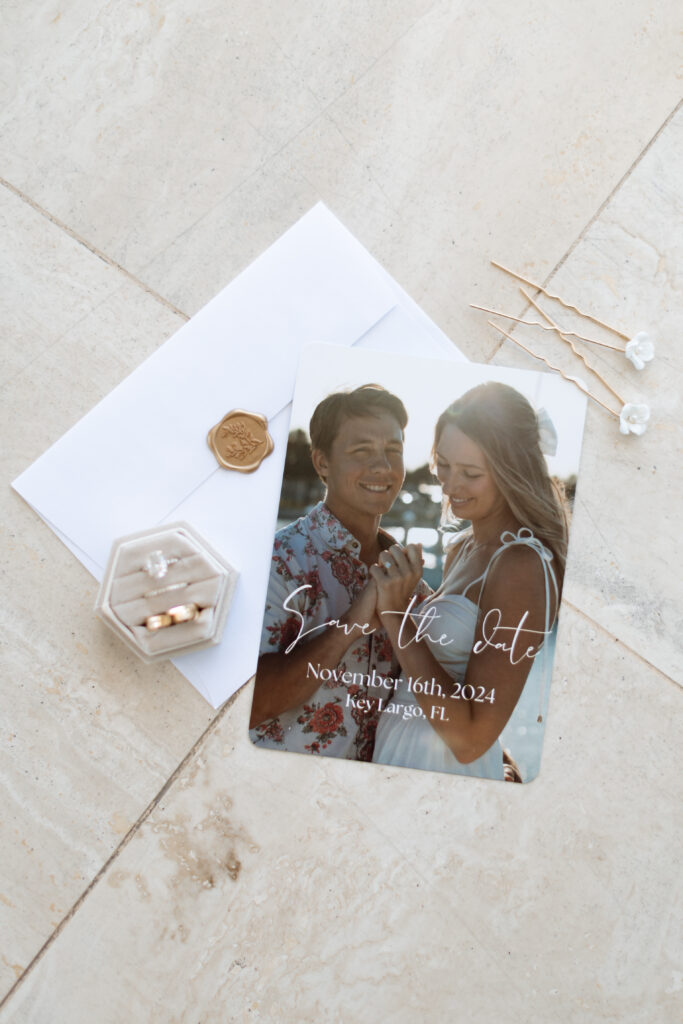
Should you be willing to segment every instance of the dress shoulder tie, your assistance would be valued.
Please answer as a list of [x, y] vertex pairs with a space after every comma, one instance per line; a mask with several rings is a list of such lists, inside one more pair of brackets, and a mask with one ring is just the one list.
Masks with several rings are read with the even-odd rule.
[[482, 592], [485, 585], [489, 570], [495, 559], [504, 551], [514, 546], [524, 546], [533, 550], [540, 558], [544, 576], [545, 596], [544, 636], [541, 646], [534, 657], [534, 664], [535, 659], [542, 650], [543, 654], [543, 677], [539, 691], [539, 707], [537, 721], [541, 723], [544, 699], [548, 676], [548, 646], [547, 641], [551, 631], [550, 620], [550, 588], [552, 584], [555, 603], [559, 611], [558, 601], [559, 593], [556, 576], [552, 563], [554, 559], [553, 553], [535, 536], [530, 528], [522, 526], [516, 531], [504, 531], [500, 536], [500, 545], [493, 554], [483, 575]]

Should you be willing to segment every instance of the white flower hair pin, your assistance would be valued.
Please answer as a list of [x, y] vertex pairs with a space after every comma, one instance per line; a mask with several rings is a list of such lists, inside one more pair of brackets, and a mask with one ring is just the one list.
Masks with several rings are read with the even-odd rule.
[[655, 351], [654, 344], [647, 332], [641, 331], [626, 343], [625, 354], [637, 370], [642, 370], [647, 362], [651, 362], [654, 357]]
[[522, 289], [524, 295], [549, 323], [545, 324], [520, 318], [482, 306], [471, 304], [475, 308], [524, 324], [555, 332], [566, 341], [572, 336], [584, 342], [623, 353], [637, 370], [642, 370], [648, 362], [653, 360], [655, 353], [654, 341], [647, 331], [641, 330], [631, 337], [613, 326], [569, 303], [558, 294], [550, 292], [541, 285], [528, 279], [498, 262], [491, 260], [492, 265], [543, 294], [547, 297], [560, 303], [563, 307], [600, 326], [625, 341], [625, 346], [614, 344], [585, 336], [576, 332], [563, 330], [547, 317]]
[[586, 363], [588, 367], [618, 400], [621, 405], [620, 411], [616, 412], [600, 399], [593, 395], [583, 383], [575, 377], [567, 374], [559, 367], [553, 364], [545, 357], [535, 352], [510, 334], [502, 327], [489, 319], [488, 323], [497, 330], [509, 340], [533, 357], [541, 361], [552, 370], [558, 373], [566, 380], [572, 383], [607, 412], [618, 420], [620, 432], [625, 435], [629, 434], [642, 435], [646, 430], [650, 415], [650, 408], [644, 403], [626, 402], [601, 376], [593, 367]]

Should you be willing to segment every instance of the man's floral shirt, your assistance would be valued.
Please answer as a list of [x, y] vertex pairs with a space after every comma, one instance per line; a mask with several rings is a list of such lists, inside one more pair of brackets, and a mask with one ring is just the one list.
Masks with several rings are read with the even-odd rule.
[[[262, 634], [260, 654], [275, 653], [283, 654], [302, 629], [309, 630], [342, 616], [369, 581], [369, 570], [360, 557], [360, 544], [321, 501], [310, 513], [279, 531], [275, 538]], [[400, 670], [387, 634], [382, 628], [367, 636], [360, 636], [349, 647], [338, 666], [319, 665], [314, 659], [307, 671], [319, 672], [320, 686], [303, 705], [262, 723], [249, 731], [252, 740], [263, 747], [367, 761], [372, 759], [381, 701], [385, 706], [392, 694], [392, 688], [369, 685], [369, 679], [395, 679]], [[383, 550], [395, 542], [390, 535], [380, 530], [379, 537]], [[426, 584], [419, 584], [418, 595], [421, 600], [430, 593]], [[359, 698], [370, 698], [360, 706], [355, 706]], [[311, 634], [311, 639], [322, 634], [319, 629]], [[307, 587], [291, 598], [292, 593], [301, 587]], [[298, 642], [305, 646], [307, 636]]]

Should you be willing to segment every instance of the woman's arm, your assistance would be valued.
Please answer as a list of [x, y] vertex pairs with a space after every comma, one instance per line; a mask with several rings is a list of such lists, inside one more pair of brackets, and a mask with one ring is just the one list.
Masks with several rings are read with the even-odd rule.
[[[468, 763], [483, 755], [499, 736], [509, 719], [522, 691], [533, 660], [530, 656], [537, 650], [545, 631], [545, 588], [544, 571], [538, 554], [529, 547], [512, 545], [497, 556], [488, 574], [481, 598], [477, 629], [464, 680], [461, 685], [451, 678], [432, 653], [424, 638], [419, 638], [419, 626], [407, 615], [394, 614], [400, 607], [407, 608], [406, 590], [410, 582], [410, 564], [404, 552], [391, 549], [395, 565], [388, 571], [370, 569], [378, 588], [378, 610], [404, 672], [412, 677], [435, 681], [434, 694], [414, 694], [430, 724], [461, 763]], [[549, 610], [549, 628], [555, 617], [554, 597], [551, 593], [552, 604]], [[463, 698], [463, 689], [467, 694], [483, 698], [478, 701]], [[441, 631], [431, 628], [432, 635]]]

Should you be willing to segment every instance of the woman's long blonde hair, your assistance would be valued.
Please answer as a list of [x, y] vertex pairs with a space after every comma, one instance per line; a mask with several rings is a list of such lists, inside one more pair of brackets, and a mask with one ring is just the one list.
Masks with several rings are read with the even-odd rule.
[[550, 477], [544, 456], [540, 449], [538, 419], [532, 406], [522, 394], [510, 386], [497, 382], [486, 382], [471, 389], [450, 405], [441, 415], [436, 423], [432, 462], [434, 470], [436, 450], [445, 427], [453, 423], [482, 449], [496, 485], [511, 511], [521, 526], [528, 527], [554, 554], [559, 586], [563, 579], [566, 562], [568, 531], [568, 520], [566, 502], [560, 485]]

